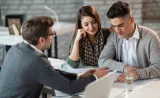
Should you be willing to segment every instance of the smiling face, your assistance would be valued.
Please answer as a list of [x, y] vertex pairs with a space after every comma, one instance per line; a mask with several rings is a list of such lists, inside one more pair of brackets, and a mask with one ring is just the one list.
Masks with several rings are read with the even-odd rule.
[[132, 38], [134, 31], [133, 33], [134, 27], [134, 18], [132, 17], [117, 17], [119, 18], [115, 18], [111, 19], [111, 23], [115, 31], [118, 35], [119, 37], [129, 39], [131, 36]]
[[81, 24], [83, 29], [84, 29], [85, 32], [88, 32], [86, 33], [92, 36], [94, 36], [98, 30], [98, 25], [97, 21], [93, 18], [89, 16], [84, 16], [81, 20]]

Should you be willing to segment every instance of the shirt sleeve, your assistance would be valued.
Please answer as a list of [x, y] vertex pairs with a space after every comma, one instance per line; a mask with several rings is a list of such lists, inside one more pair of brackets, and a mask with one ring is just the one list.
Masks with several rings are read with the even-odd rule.
[[71, 53], [73, 48], [74, 40], [71, 42], [70, 48], [69, 46], [69, 54], [66, 61], [67, 61], [67, 62], [71, 67], [76, 68], [78, 67], [80, 63], [80, 59], [76, 61], [74, 61], [69, 58], [69, 56]]
[[80, 79], [76, 80], [77, 74], [69, 73], [63, 71], [55, 70], [51, 65], [49, 61], [45, 58], [40, 58], [38, 61], [37, 65], [35, 69], [35, 72], [37, 76], [37, 82], [40, 84], [48, 86], [52, 88], [53, 89], [59, 90], [60, 91], [64, 93], [71, 94], [73, 94], [78, 93], [84, 91], [85, 88], [87, 84], [88, 84], [95, 80], [95, 77], [92, 75], [84, 79]]

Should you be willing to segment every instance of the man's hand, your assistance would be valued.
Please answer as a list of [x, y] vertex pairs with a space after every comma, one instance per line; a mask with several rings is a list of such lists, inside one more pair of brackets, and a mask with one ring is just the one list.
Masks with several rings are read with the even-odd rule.
[[[125, 72], [127, 73], [123, 73], [117, 78], [116, 82], [125, 82], [125, 74], [130, 74], [128, 73], [130, 72]], [[131, 72], [130, 73], [132, 73], [133, 74], [134, 80], [136, 80], [140, 77], [139, 76], [137, 71], [133, 71]]]
[[97, 76], [97, 78], [103, 77], [104, 75], [108, 74], [109, 71], [108, 68], [104, 67], [105, 68], [92, 69], [88, 70], [88, 71], [81, 75], [80, 76], [79, 78], [81, 79], [86, 78], [93, 74]]
[[97, 70], [95, 69], [91, 69], [81, 75], [80, 76], [79, 78], [81, 79], [86, 78], [93, 74], [95, 74], [93, 73]]
[[132, 73], [134, 77], [134, 80], [137, 80], [139, 77], [139, 75], [137, 71], [133, 71]]
[[124, 82], [125, 80], [125, 74], [123, 73], [117, 78], [116, 82]]
[[96, 78], [100, 78], [106, 75], [106, 73], [107, 75], [109, 71], [108, 68], [104, 67], [104, 68], [95, 69], [97, 70], [93, 73], [98, 77]]
[[124, 69], [124, 73], [127, 73], [132, 71], [136, 71], [137, 69], [137, 68], [130, 66], [126, 65]]

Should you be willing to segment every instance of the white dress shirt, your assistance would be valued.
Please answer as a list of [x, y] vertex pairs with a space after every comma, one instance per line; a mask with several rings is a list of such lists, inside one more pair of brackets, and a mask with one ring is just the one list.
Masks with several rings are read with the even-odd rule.
[[136, 28], [134, 33], [132, 37], [128, 39], [128, 40], [124, 38], [123, 40], [122, 49], [122, 54], [123, 58], [122, 62], [124, 62], [124, 63], [129, 65], [130, 66], [138, 67], [139, 66], [137, 62], [137, 55], [136, 53], [137, 49], [136, 51], [137, 42], [139, 38], [139, 34], [138, 29], [136, 24]]
[[33, 45], [28, 43], [25, 39], [24, 42], [32, 47], [35, 51], [40, 53], [43, 54], [45, 54], [43, 52]]

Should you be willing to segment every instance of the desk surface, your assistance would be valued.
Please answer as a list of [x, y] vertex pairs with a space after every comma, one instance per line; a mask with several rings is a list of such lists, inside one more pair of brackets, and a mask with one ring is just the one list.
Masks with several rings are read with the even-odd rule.
[[135, 90], [128, 94], [128, 98], [160, 98], [160, 92], [159, 94], [160, 88], [159, 84], [160, 86], [160, 81], [154, 81], [150, 83], [142, 88], [138, 89]]
[[5, 35], [1, 36], [0, 34], [0, 44], [5, 45], [10, 45], [10, 46], [14, 45], [23, 41], [23, 40], [22, 36], [9, 35]]
[[[160, 92], [159, 94], [160, 89], [159, 84], [160, 86], [160, 79], [150, 79], [146, 80], [142, 80], [134, 81], [133, 86], [133, 90], [129, 92], [125, 91], [125, 84], [123, 83], [114, 83], [112, 88], [111, 91], [109, 98], [160, 98]], [[76, 69], [72, 68], [63, 61], [58, 59], [49, 58], [50, 63], [51, 61], [52, 66], [56, 68], [57, 69], [59, 69], [70, 72], [76, 72], [77, 70], [81, 70], [80, 72], [82, 72], [82, 71], [81, 68]], [[65, 96], [63, 97], [59, 97], [62, 98], [85, 98], [81, 96], [83, 95], [77, 96], [69, 96], [62, 93], [60, 93], [59, 96]], [[90, 69], [91, 68], [85, 68], [87, 69], [83, 68], [86, 70], [83, 70], [84, 72]], [[58, 97], [52, 97], [55, 98], [60, 98]]]
[[[149, 79], [147, 80], [142, 80], [134, 81], [133, 88], [133, 90], [131, 91], [125, 91], [124, 84], [125, 83], [114, 83], [114, 84], [111, 91], [110, 96], [109, 98], [160, 98], [160, 97], [155, 97], [145, 96], [149, 94], [151, 95], [156, 93], [155, 92], [155, 91], [152, 90], [155, 89], [155, 90], [159, 88], [160, 87], [154, 85], [158, 85], [157, 81], [158, 82], [160, 83], [160, 79]], [[159, 93], [155, 94], [158, 95], [158, 94], [160, 95]], [[150, 87], [149, 88], [149, 89], [146, 88]], [[144, 96], [146, 97], [141, 97]]]
[[[160, 98], [160, 92], [159, 94], [160, 89], [159, 85], [160, 83], [160, 79], [153, 79], [149, 80], [141, 80], [139, 83], [141, 82], [143, 84], [135, 86], [138, 88], [136, 88], [131, 91], [125, 91], [124, 88], [119, 85], [118, 85], [115, 83], [114, 83], [112, 88], [111, 91], [109, 98]], [[60, 96], [62, 97], [51, 97], [52, 98], [86, 98], [82, 95], [76, 96], [70, 96], [63, 94], [61, 95], [63, 96], [59, 95]], [[143, 86], [144, 81], [145, 83]]]
[[94, 69], [97, 67], [86, 66], [88, 67], [83, 66], [85, 67], [75, 68], [73, 68], [69, 66], [66, 62], [66, 61], [58, 59], [50, 58], [48, 58], [48, 59], [53, 67], [56, 69], [58, 69], [68, 72], [77, 73], [77, 74], [86, 72], [87, 71], [90, 69]]

